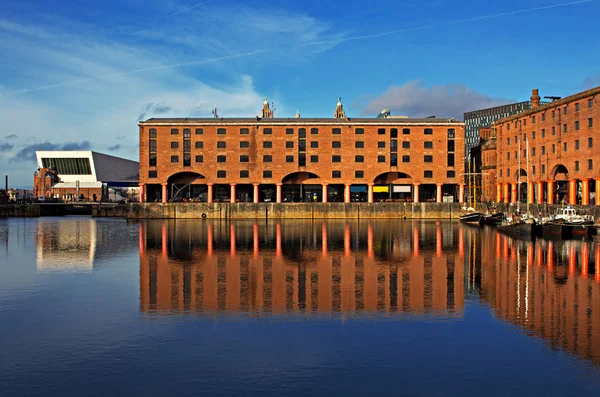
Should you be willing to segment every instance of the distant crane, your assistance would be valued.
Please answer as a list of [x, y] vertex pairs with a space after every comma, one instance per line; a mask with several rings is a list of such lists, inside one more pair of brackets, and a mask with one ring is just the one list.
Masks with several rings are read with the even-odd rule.
[[214, 118], [219, 118], [217, 111], [217, 107], [215, 103], [214, 108], [212, 111], [212, 115], [213, 113]]

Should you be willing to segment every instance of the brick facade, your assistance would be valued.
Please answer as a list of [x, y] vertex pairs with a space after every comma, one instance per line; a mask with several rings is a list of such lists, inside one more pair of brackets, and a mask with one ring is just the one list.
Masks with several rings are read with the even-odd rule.
[[[166, 201], [179, 197], [200, 198], [200, 202], [217, 200], [214, 186], [230, 186], [225, 196], [234, 196], [236, 201], [267, 201], [262, 192], [264, 187], [275, 190], [272, 201], [285, 201], [285, 189], [290, 189], [289, 185], [321, 186], [322, 190], [315, 190], [315, 200], [355, 201], [351, 186], [364, 186], [368, 191], [362, 196], [365, 201], [377, 199], [377, 186], [409, 185], [412, 190], [401, 195], [390, 195], [390, 199], [416, 200], [420, 196], [431, 201], [441, 200], [441, 195], [452, 195], [456, 200], [462, 196], [461, 175], [464, 171], [464, 124], [455, 120], [439, 119], [352, 119], [345, 117], [329, 119], [278, 119], [274, 118], [236, 119], [152, 119], [139, 123], [140, 141], [140, 186], [147, 201]], [[454, 166], [449, 166], [449, 148], [453, 153]], [[190, 183], [181, 193], [176, 190]], [[337, 189], [337, 197], [329, 189]], [[244, 197], [239, 196], [240, 191], [246, 192]], [[397, 164], [391, 159], [397, 155]], [[184, 161], [189, 154], [189, 162]]]

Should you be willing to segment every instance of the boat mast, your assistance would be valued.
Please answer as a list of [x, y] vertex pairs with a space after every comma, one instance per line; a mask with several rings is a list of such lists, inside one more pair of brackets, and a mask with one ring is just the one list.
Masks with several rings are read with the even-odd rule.
[[518, 183], [517, 190], [517, 196], [516, 200], [517, 204], [517, 210], [520, 216], [520, 194], [521, 184], [520, 180], [521, 174], [521, 167], [520, 146], [520, 138], [518, 141], [518, 150], [517, 154], [518, 160], [518, 166], [517, 185]]
[[527, 175], [527, 191], [528, 195], [527, 200], [527, 217], [529, 218], [530, 214], [530, 210], [529, 203], [532, 201], [529, 195], [531, 189], [529, 187], [530, 162], [529, 155], [529, 151], [528, 140], [526, 140], [526, 165], [527, 171], [526, 169]]

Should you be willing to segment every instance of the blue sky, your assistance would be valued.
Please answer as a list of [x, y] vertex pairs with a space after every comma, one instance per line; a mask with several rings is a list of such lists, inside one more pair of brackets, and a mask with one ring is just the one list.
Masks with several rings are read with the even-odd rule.
[[138, 159], [138, 119], [156, 116], [209, 117], [215, 103], [222, 117], [258, 115], [264, 96], [275, 102], [276, 117], [293, 117], [297, 108], [304, 117], [332, 117], [337, 97], [341, 96], [348, 116], [375, 116], [382, 108], [390, 108], [393, 115], [459, 117], [466, 111], [529, 98], [532, 88], [539, 88], [541, 95], [565, 96], [600, 84], [600, 0], [578, 2], [538, 0], [473, 1], [409, 0], [404, 1], [374, 0], [366, 2], [294, 0], [280, 2], [213, 0], [4, 0], [0, 20], [0, 170], [10, 175], [12, 185], [30, 185], [35, 166], [32, 155], [36, 149], [82, 148]]

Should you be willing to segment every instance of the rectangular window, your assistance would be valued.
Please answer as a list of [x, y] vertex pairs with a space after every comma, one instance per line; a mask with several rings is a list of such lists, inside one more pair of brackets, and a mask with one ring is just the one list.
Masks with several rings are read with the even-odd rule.
[[364, 141], [356, 141], [355, 144], [355, 148], [360, 148], [360, 149], [364, 148]]
[[545, 174], [545, 166], [543, 163], [541, 166], [541, 173], [544, 174]]
[[298, 164], [301, 168], [302, 167], [306, 166], [306, 153], [300, 153], [298, 156]]
[[310, 130], [311, 135], [317, 135], [319, 132], [318, 128], [311, 128], [311, 132]]
[[196, 128], [195, 130], [195, 134], [198, 135], [203, 135], [203, 128]]
[[563, 124], [563, 133], [567, 133], [568, 128], [567, 125], [568, 124]]
[[447, 173], [447, 178], [455, 178], [456, 174], [455, 175], [455, 171], [451, 170], [448, 170]]
[[507, 152], [507, 160], [510, 160], [510, 152]]
[[155, 152], [157, 151], [157, 147], [156, 140], [150, 140], [149, 143], [149, 152]]
[[248, 163], [249, 161], [249, 156], [247, 155], [241, 155], [240, 158], [240, 163]]
[[432, 163], [433, 161], [433, 156], [429, 155], [425, 155], [424, 158], [424, 162], [427, 163]]
[[196, 155], [195, 158], [195, 162], [198, 163], [202, 163], [203, 161], [203, 155]]
[[180, 142], [171, 142], [171, 149], [176, 149], [179, 147], [178, 143]]
[[390, 131], [390, 137], [393, 138], [397, 138], [398, 136], [398, 129], [396, 128], [391, 128]]
[[593, 146], [593, 138], [589, 137], [591, 138], [588, 138], [588, 148], [592, 148]]
[[402, 132], [404, 136], [405, 135], [409, 135], [410, 133], [410, 128], [403, 128]]
[[249, 148], [249, 141], [240, 141], [240, 148]]
[[454, 152], [455, 150], [455, 141], [453, 140], [448, 140], [447, 147], [447, 151], [450, 152]]
[[226, 156], [224, 155], [218, 155], [217, 158], [217, 162], [220, 163], [225, 163], [226, 161]]
[[402, 144], [402, 148], [405, 149], [410, 149], [410, 141], [403, 141]]
[[247, 128], [240, 128], [240, 135], [249, 135], [249, 129]]
[[510, 137], [508, 137], [507, 140], [507, 145], [510, 145]]
[[310, 158], [310, 162], [313, 163], [317, 163], [318, 161], [318, 156], [316, 155], [311, 155]]
[[306, 129], [304, 128], [299, 128], [298, 131], [298, 137], [301, 138], [306, 138]]
[[187, 153], [185, 153], [184, 156], [184, 163], [183, 165], [188, 167], [191, 166], [191, 154]]
[[148, 173], [148, 177], [151, 178], [157, 178], [157, 171], [155, 170], [149, 170]]
[[424, 148], [427, 149], [432, 149], [433, 147], [433, 142], [431, 141], [425, 141], [424, 144]]
[[270, 170], [264, 170], [263, 173], [263, 178], [272, 178], [272, 171]]
[[554, 155], [555, 151], [555, 144], [552, 144], [552, 152]]
[[536, 148], [532, 148], [531, 151], [532, 158], [534, 156], [536, 156]]
[[552, 111], [551, 115], [553, 120], [555, 117], [555, 110], [552, 110]]
[[378, 135], [385, 135], [386, 133], [386, 132], [385, 128], [378, 128]]
[[355, 134], [358, 135], [363, 135], [364, 133], [364, 128], [356, 128], [355, 130]]
[[179, 157], [175, 155], [176, 156], [171, 156], [171, 163], [178, 163], [179, 161]]
[[332, 171], [332, 178], [341, 178], [341, 171]]
[[179, 131], [177, 128], [172, 128], [171, 131], [171, 135], [178, 135]]
[[332, 162], [335, 163], [340, 163], [341, 161], [341, 156], [337, 155], [333, 155], [335, 156], [332, 156]]
[[378, 149], [384, 149], [386, 147], [385, 142], [386, 141], [379, 141], [378, 144]]
[[390, 141], [390, 152], [397, 152], [398, 150], [398, 141], [394, 139]]
[[448, 139], [454, 139], [455, 137], [455, 129], [448, 129], [447, 133], [448, 133], [447, 135]]
[[543, 129], [542, 128], [541, 133], [542, 138], [545, 138], [545, 129]]
[[511, 130], [510, 129], [510, 124], [511, 123], [507, 124], [507, 131]]
[[523, 122], [523, 126], [526, 126], [526, 119], [523, 119], [522, 122]]
[[298, 151], [301, 152], [305, 152], [306, 150], [306, 140], [299, 140], [298, 142], [299, 144]]
[[567, 142], [564, 142], [564, 143], [563, 147], [564, 145], [563, 151], [566, 152], [567, 152]]
[[224, 128], [218, 128], [217, 130], [217, 134], [220, 135], [225, 135], [226, 133], [226, 129]]
[[380, 155], [380, 156], [377, 157], [378, 161], [378, 163], [385, 163], [386, 161], [386, 160], [385, 156]]
[[249, 171], [247, 170], [240, 170], [240, 178], [249, 178]]
[[292, 141], [287, 141], [286, 144], [286, 148], [289, 149], [293, 149], [294, 147], [294, 142]]
[[286, 135], [293, 135], [294, 133], [294, 129], [292, 128], [286, 128]]
[[332, 128], [332, 134], [338, 135], [341, 134], [341, 128]]
[[534, 166], [532, 166], [532, 172], [535, 176], [536, 171], [536, 167]]
[[364, 178], [364, 171], [356, 170], [355, 173], [355, 178], [360, 179], [360, 178]]
[[535, 140], [536, 138], [536, 133], [534, 130], [532, 133], [532, 139]]
[[311, 141], [310, 143], [310, 147], [313, 148], [318, 148], [319, 146], [319, 142], [317, 141]]
[[589, 99], [588, 102], [588, 108], [592, 108], [593, 106], [593, 99]]
[[157, 164], [157, 157], [156, 153], [151, 153], [149, 156], [149, 166], [151, 167], [155, 167]]
[[294, 161], [294, 156], [292, 155], [287, 155], [286, 158], [286, 163], [293, 163]]
[[408, 155], [403, 155], [402, 158], [402, 162], [405, 163], [410, 163], [410, 156]]
[[397, 153], [394, 153], [390, 154], [390, 166], [395, 167], [399, 166], [398, 165], [398, 155]]
[[272, 128], [264, 128], [263, 130], [263, 134], [266, 135], [272, 135]]
[[191, 136], [191, 129], [187, 128], [184, 128], [183, 130], [183, 134], [184, 138], [190, 138]]
[[332, 144], [332, 148], [341, 148], [341, 141], [333, 141]]
[[226, 142], [224, 141], [221, 141], [217, 142], [217, 147], [218, 149], [222, 149], [226, 148]]
[[536, 122], [536, 116], [534, 116], [536, 115], [532, 116], [532, 124], [535, 124]]
[[575, 171], [579, 171], [579, 161], [575, 161]]
[[355, 158], [355, 163], [363, 163], [364, 161], [364, 156], [360, 155], [356, 155]]
[[567, 107], [566, 105], [563, 109], [563, 115], [567, 115]]
[[579, 110], [579, 103], [576, 103], [575, 106], [575, 112], [579, 112], [580, 108]]
[[545, 121], [545, 113], [542, 113], [541, 116], [541, 120], [544, 121]]
[[429, 170], [425, 170], [424, 173], [424, 178], [433, 178], [433, 171]]
[[154, 128], [150, 128], [149, 131], [149, 138], [154, 139], [156, 138], [157, 134], [156, 129]]
[[272, 142], [270, 141], [264, 141], [263, 144], [263, 148], [272, 148]]
[[575, 131], [577, 131], [581, 128], [580, 127], [579, 121], [575, 121]]
[[552, 128], [552, 136], [555, 136], [556, 135], [556, 131], [554, 125]]
[[191, 142], [190, 140], [186, 140], [182, 143], [184, 143], [184, 148], [183, 146], [184, 153], [188, 153], [191, 152]]
[[588, 118], [588, 128], [592, 128], [593, 126], [593, 120], [592, 118]]
[[451, 166], [451, 167], [455, 166], [455, 155], [452, 153], [448, 153], [447, 156], [447, 166]]
[[525, 150], [527, 149], [523, 150], [523, 158], [526, 158], [527, 156], [527, 150]]
[[271, 163], [272, 161], [272, 156], [270, 155], [264, 155], [263, 158], [263, 162], [266, 163]]
[[592, 170], [593, 168], [593, 161], [592, 159], [588, 159], [587, 162], [588, 166], [588, 170]]
[[198, 149], [202, 149], [203, 147], [203, 143], [202, 141], [199, 141], [195, 142], [195, 148]]
[[226, 171], [222, 170], [218, 170], [217, 173], [217, 178], [226, 178]]
[[579, 150], [579, 140], [575, 140], [575, 150]]
[[432, 135], [433, 133], [433, 129], [431, 128], [425, 128], [424, 130], [424, 134], [427, 135]]
[[546, 153], [545, 146], [542, 146], [541, 149], [542, 156], [543, 155]]

